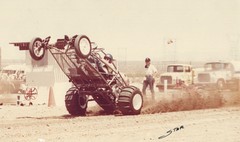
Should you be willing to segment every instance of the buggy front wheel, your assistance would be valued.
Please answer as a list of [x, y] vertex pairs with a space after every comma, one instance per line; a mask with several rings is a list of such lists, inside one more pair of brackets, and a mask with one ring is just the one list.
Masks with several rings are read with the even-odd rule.
[[88, 37], [84, 35], [79, 35], [75, 38], [74, 45], [75, 49], [78, 56], [85, 59], [86, 58], [90, 55], [92, 48], [91, 43]]
[[67, 92], [65, 96], [65, 105], [67, 110], [71, 115], [78, 116], [84, 116], [86, 115], [86, 111], [88, 103], [88, 99], [86, 95], [84, 94], [80, 93], [78, 89], [74, 87], [70, 88]]
[[29, 50], [31, 57], [35, 60], [40, 60], [44, 57], [45, 51], [44, 44], [43, 46], [42, 39], [37, 37], [35, 38], [33, 38], [30, 43], [29, 46]]

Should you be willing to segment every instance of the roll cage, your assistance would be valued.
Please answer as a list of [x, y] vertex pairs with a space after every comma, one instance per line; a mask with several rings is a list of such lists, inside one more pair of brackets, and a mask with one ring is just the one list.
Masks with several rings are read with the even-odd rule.
[[[61, 69], [69, 79], [69, 81], [73, 83], [79, 90], [86, 91], [90, 91], [97, 90], [97, 88], [106, 88], [106, 90], [111, 89], [113, 83], [123, 87], [127, 86], [127, 84], [119, 72], [114, 62], [108, 64], [104, 59], [105, 53], [103, 48], [98, 48], [97, 46], [91, 49], [90, 55], [86, 58], [79, 57], [75, 51], [74, 43], [76, 38], [79, 37], [76, 35], [71, 38], [65, 35], [64, 39], [58, 39], [54, 44], [49, 44], [50, 36], [42, 40], [41, 41], [41, 46], [45, 51], [47, 48], [57, 62]], [[32, 43], [26, 42], [17, 42], [13, 43], [9, 43], [18, 46], [20, 50], [29, 50], [29, 45]], [[105, 66], [113, 71], [110, 73], [102, 71], [101, 66]], [[90, 42], [91, 46], [95, 44], [94, 42]]]

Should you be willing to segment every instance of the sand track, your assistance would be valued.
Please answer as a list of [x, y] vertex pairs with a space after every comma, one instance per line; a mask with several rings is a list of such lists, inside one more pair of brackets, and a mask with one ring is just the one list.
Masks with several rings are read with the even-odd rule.
[[[68, 114], [64, 107], [57, 107], [49, 108], [46, 106], [17, 107], [19, 106], [0, 106], [0, 141], [20, 141], [24, 142], [29, 141], [44, 141], [48, 142], [57, 141], [105, 141], [159, 141], [210, 141], [229, 141], [235, 142], [240, 140], [240, 115], [239, 94], [225, 92], [221, 99], [224, 102], [220, 105], [214, 106], [207, 108], [208, 104], [201, 108], [196, 108], [190, 111], [190, 106], [193, 106], [188, 97], [184, 98], [179, 96], [178, 97], [170, 96], [170, 98], [165, 98], [154, 103], [149, 101], [145, 106], [141, 115], [135, 116], [125, 116], [103, 115], [99, 115], [99, 107], [94, 107], [87, 117], [73, 117]], [[179, 105], [179, 103], [183, 105], [190, 104], [184, 108], [189, 108], [179, 110], [173, 107]], [[158, 138], [169, 133], [170, 131], [173, 132], [168, 136], [159, 140]], [[183, 126], [183, 129], [176, 131], [174, 128], [180, 127]]]

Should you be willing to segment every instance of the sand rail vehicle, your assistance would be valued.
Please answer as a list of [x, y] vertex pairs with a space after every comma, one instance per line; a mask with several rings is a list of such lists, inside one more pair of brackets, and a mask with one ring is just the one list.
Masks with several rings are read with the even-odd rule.
[[116, 110], [118, 110], [124, 115], [135, 115], [140, 114], [143, 104], [143, 99], [141, 91], [137, 87], [129, 85], [124, 78], [113, 61], [112, 55], [105, 53], [103, 48], [98, 48], [94, 42], [91, 42], [89, 38], [85, 35], [76, 35], [70, 38], [66, 35], [61, 39], [57, 39], [56, 43], [50, 44], [49, 42], [51, 37], [50, 36], [44, 39], [38, 37], [34, 38], [29, 42], [19, 42], [9, 43], [19, 47], [19, 50], [29, 50], [31, 57], [35, 60], [40, 60], [43, 58], [46, 51], [49, 51], [56, 61], [69, 80], [73, 84], [71, 88], [66, 92], [65, 99], [65, 104], [66, 108], [71, 115], [80, 116], [86, 115], [86, 110], [88, 105], [88, 101], [94, 101], [107, 112], [112, 113]]

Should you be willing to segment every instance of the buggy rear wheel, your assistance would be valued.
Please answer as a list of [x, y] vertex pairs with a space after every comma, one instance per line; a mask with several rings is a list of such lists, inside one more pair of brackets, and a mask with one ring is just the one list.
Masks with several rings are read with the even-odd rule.
[[45, 49], [42, 43], [42, 39], [37, 37], [35, 38], [33, 38], [30, 43], [29, 46], [29, 50], [31, 57], [35, 60], [40, 60], [44, 57], [45, 51]]
[[124, 115], [135, 115], [140, 114], [143, 104], [143, 97], [140, 90], [138, 88], [132, 86], [123, 88], [120, 93], [118, 101], [118, 108], [122, 113]]
[[71, 115], [78, 116], [85, 116], [86, 114], [87, 105], [88, 101], [87, 96], [83, 94], [80, 94], [77, 88], [73, 87], [69, 89], [66, 94], [65, 99], [65, 105], [67, 110]]
[[75, 49], [78, 56], [82, 58], [86, 58], [90, 55], [92, 48], [91, 43], [88, 37], [84, 35], [79, 35], [75, 38], [74, 45]]

